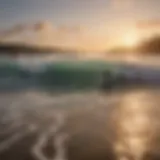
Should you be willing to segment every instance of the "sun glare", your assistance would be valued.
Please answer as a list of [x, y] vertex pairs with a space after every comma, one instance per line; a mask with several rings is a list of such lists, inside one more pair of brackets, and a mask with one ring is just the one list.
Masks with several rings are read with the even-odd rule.
[[137, 45], [138, 43], [138, 37], [135, 35], [137, 34], [133, 35], [129, 35], [125, 36], [123, 40], [123, 44], [128, 47], [133, 47]]

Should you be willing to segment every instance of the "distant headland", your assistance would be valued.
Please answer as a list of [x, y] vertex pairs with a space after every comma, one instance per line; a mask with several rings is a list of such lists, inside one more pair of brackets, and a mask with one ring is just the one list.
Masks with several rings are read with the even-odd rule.
[[129, 47], [121, 46], [112, 48], [109, 52], [112, 53], [136, 53], [145, 55], [146, 53], [146, 55], [150, 54], [155, 55], [160, 55], [160, 35], [155, 35], [157, 36], [154, 36], [148, 39], [144, 40], [137, 45], [138, 46], [133, 47]]
[[41, 47], [43, 46], [30, 45], [9, 43], [0, 43], [0, 55], [4, 55], [2, 54], [14, 56], [15, 54], [15, 56], [21, 54], [25, 54], [29, 55], [36, 54], [48, 54], [52, 53], [50, 54], [59, 53], [73, 53], [78, 52], [78, 51], [66, 48], [54, 46], [52, 47], [43, 47], [45, 46]]
[[[4, 55], [15, 56], [21, 54], [29, 55], [38, 54], [51, 54], [66, 53], [73, 54], [85, 52], [86, 51], [81, 51], [77, 49], [68, 48], [57, 46], [43, 46], [27, 44], [19, 43], [5, 43], [0, 42], [0, 55]], [[155, 55], [160, 55], [160, 35], [156, 35], [148, 39], [146, 39], [138, 44], [134, 47], [128, 47], [124, 46], [114, 47], [112, 49], [108, 50], [106, 50], [107, 53], [116, 54], [114, 53], [123, 54], [127, 54], [132, 53], [146, 55], [152, 55], [157, 56]]]

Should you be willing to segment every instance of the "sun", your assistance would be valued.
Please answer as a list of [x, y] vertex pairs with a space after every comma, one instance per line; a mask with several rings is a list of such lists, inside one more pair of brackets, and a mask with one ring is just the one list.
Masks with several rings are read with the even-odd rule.
[[129, 34], [125, 36], [124, 37], [122, 41], [123, 44], [128, 47], [133, 47], [137, 45], [138, 43], [138, 36], [135, 34]]

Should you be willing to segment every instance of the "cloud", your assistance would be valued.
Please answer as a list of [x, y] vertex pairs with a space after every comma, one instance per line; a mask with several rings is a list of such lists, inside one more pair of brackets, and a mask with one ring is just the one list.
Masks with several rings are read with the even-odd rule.
[[28, 27], [29, 26], [23, 25], [19, 25], [21, 24], [17, 25], [9, 29], [1, 31], [0, 33], [0, 37], [3, 38], [9, 38], [15, 35], [20, 34], [25, 31]]
[[38, 22], [33, 25], [34, 32], [35, 31], [52, 31], [53, 29], [53, 24], [51, 22], [47, 21], [41, 21], [43, 22]]
[[80, 26], [76, 25], [69, 26], [65, 25], [54, 25], [49, 21], [42, 21], [32, 24], [21, 24], [14, 26], [9, 29], [1, 31], [0, 34], [0, 38], [1, 42], [10, 42], [36, 45], [43, 46], [51, 46], [62, 45], [60, 46], [67, 45], [73, 45], [76, 43], [80, 43], [79, 37], [83, 34], [82, 33], [84, 29]]
[[116, 9], [122, 9], [127, 8], [131, 6], [134, 0], [111, 0], [111, 8]]
[[141, 29], [141, 28], [143, 29], [147, 28], [145, 29], [149, 29], [158, 28], [156, 29], [160, 28], [160, 19], [153, 19], [151, 20], [146, 20], [138, 21], [137, 23], [137, 27]]
[[38, 22], [34, 24], [19, 24], [12, 27], [6, 30], [4, 30], [0, 31], [0, 37], [3, 38], [8, 38], [22, 34], [25, 34], [27, 32], [33, 32], [31, 33], [35, 32], [46, 31], [44, 32], [48, 31], [52, 31], [53, 29], [53, 27], [51, 23], [46, 21], [41, 21], [43, 22]]

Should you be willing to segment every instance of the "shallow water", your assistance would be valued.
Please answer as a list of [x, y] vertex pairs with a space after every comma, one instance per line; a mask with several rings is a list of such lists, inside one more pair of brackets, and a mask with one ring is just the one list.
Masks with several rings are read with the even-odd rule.
[[129, 88], [124, 90], [114, 91], [107, 93], [103, 93], [96, 91], [88, 92], [58, 93], [49, 93], [41, 91], [32, 90], [17, 92], [0, 92], [0, 125], [0, 159], [3, 160], [57, 160], [125, 160], [151, 160], [160, 159], [160, 152], [159, 154], [160, 144], [159, 140], [160, 138], [160, 88], [146, 87], [144, 88]]
[[68, 53], [64, 54], [60, 53], [52, 53], [40, 55], [39, 53], [36, 54], [26, 55], [22, 53], [23, 54], [21, 54], [17, 56], [6, 56], [6, 54], [2, 55], [0, 55], [0, 62], [4, 61], [9, 62], [7, 61], [12, 61], [17, 63], [26, 67], [30, 67], [31, 69], [35, 68], [36, 69], [43, 64], [54, 63], [58, 61], [61, 62], [69, 62], [73, 61], [77, 63], [84, 61], [101, 61], [109, 63], [109, 62], [118, 63], [122, 63], [133, 64], [142, 66], [146, 66], [159, 67], [160, 65], [160, 56], [152, 56], [155, 54], [151, 53], [149, 54], [144, 56], [137, 53], [118, 54], [106, 53]]

